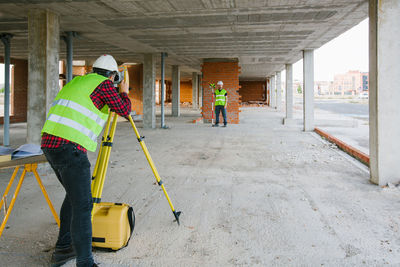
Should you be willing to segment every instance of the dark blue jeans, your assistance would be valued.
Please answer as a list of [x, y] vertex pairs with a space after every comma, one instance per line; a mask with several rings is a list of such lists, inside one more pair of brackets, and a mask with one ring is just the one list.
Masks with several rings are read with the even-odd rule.
[[218, 125], [219, 123], [219, 116], [220, 112], [222, 112], [224, 123], [224, 125], [227, 125], [226, 110], [224, 107], [225, 106], [215, 106], [216, 119], [216, 123], [214, 124]]
[[43, 149], [45, 155], [47, 159], [66, 192], [66, 195], [61, 208], [60, 215], [60, 229], [58, 239], [56, 244], [56, 248], [66, 248], [73, 244], [77, 255], [76, 266], [92, 266], [94, 262], [92, 254], [92, 230], [91, 217], [92, 205], [91, 182], [90, 163], [88, 159], [87, 154], [77, 149], [75, 144], [69, 143], [57, 148], [52, 149], [48, 148]]

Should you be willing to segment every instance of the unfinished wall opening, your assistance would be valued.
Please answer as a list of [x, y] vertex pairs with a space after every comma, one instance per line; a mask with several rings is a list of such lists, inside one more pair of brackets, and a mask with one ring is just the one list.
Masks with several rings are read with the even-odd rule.
[[[4, 74], [5, 70], [5, 65], [1, 63], [0, 66], [0, 117], [4, 117], [4, 111], [5, 111], [4, 107], [5, 103], [4, 104], [5, 98], [5, 78]], [[13, 90], [14, 84], [14, 65], [10, 64], [10, 92], [9, 96], [10, 100], [9, 113], [11, 117], [14, 113], [14, 88]]]
[[[26, 122], [27, 114], [27, 98], [28, 76], [28, 64], [27, 60], [15, 59], [11, 58], [10, 61], [10, 123], [22, 122]], [[4, 114], [4, 58], [0, 56], [0, 120], [0, 124], [3, 124]]]
[[240, 80], [239, 83], [240, 87], [239, 88], [239, 94], [241, 97], [241, 102], [244, 104], [250, 104], [257, 103], [257, 104], [266, 102], [267, 100], [266, 80], [256, 81], [250, 81]]

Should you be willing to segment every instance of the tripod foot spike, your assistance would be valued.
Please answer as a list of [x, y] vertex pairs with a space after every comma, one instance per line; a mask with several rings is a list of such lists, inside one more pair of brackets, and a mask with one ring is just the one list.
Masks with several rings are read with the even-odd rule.
[[178, 224], [179, 225], [180, 225], [179, 216], [180, 216], [182, 212], [180, 211], [176, 212], [178, 211], [173, 211], [173, 213], [175, 217], [176, 220], [175, 220]]

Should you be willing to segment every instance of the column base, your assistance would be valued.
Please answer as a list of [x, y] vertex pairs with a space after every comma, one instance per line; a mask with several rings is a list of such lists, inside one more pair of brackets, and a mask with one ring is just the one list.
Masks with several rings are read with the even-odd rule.
[[283, 118], [283, 124], [286, 125], [293, 125], [297, 124], [297, 120], [292, 118]]

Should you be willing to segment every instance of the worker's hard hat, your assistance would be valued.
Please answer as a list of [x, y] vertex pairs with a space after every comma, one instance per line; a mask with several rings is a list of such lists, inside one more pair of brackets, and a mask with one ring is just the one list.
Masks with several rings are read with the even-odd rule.
[[217, 85], [221, 85], [222, 87], [223, 83], [222, 81], [218, 81]]
[[105, 54], [96, 59], [96, 60], [93, 65], [93, 68], [96, 68], [110, 71], [114, 72], [118, 72], [118, 66], [116, 60], [110, 55]]

